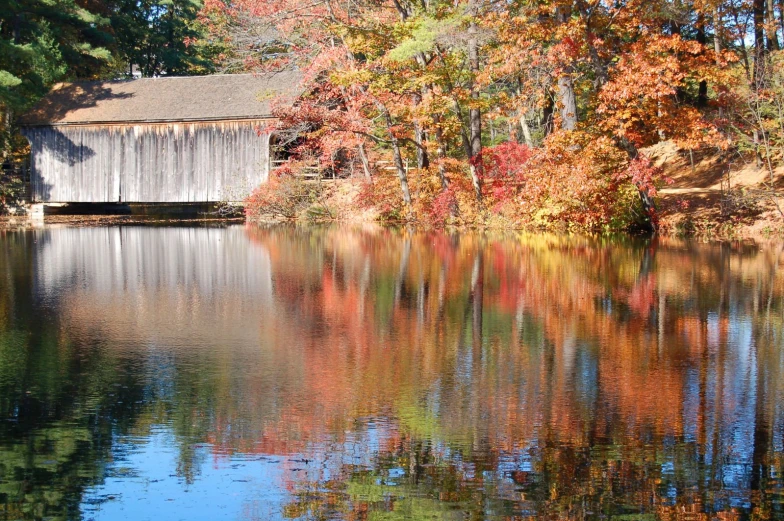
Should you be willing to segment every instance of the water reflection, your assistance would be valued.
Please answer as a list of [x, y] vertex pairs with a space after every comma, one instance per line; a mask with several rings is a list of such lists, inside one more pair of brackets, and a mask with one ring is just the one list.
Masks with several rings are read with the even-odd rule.
[[782, 248], [778, 246], [699, 245], [664, 239], [655, 242], [547, 236], [416, 233], [404, 230], [329, 228], [138, 228], [49, 229], [0, 235], [0, 505], [9, 519], [67, 518], [416, 519], [771, 519], [784, 517], [784, 381]]

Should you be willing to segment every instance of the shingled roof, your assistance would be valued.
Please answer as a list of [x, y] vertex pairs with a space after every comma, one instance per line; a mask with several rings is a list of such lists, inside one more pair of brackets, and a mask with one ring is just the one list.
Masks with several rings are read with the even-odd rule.
[[58, 85], [29, 112], [17, 121], [22, 126], [36, 126], [86, 124], [229, 120], [266, 118], [271, 116], [271, 99], [281, 96], [297, 97], [301, 76], [299, 72], [282, 72], [257, 75], [251, 74], [148, 78], [132, 80], [68, 83]]

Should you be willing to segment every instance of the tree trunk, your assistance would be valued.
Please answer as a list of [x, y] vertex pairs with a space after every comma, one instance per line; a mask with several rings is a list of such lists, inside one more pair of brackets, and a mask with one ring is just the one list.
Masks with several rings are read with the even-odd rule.
[[469, 167], [471, 177], [477, 201], [481, 204], [482, 200], [481, 171], [481, 156], [474, 156], [471, 160]]
[[766, 0], [767, 22], [766, 26], [767, 30], [767, 40], [768, 50], [774, 51], [780, 49], [777, 32], [774, 0]]
[[[414, 130], [414, 138], [416, 145], [417, 168], [421, 170], [428, 168], [430, 163], [426, 147], [425, 146], [425, 132], [418, 120], [413, 122]], [[420, 104], [424, 96], [416, 93], [413, 100], [415, 106]], [[417, 60], [424, 69], [424, 58], [418, 57]], [[426, 92], [427, 88], [423, 86], [423, 92]]]
[[571, 131], [575, 129], [577, 122], [577, 115], [576, 100], [572, 80], [570, 76], [566, 75], [558, 79], [558, 96], [560, 108], [561, 120], [561, 129]]
[[[707, 38], [705, 30], [705, 23], [704, 16], [700, 13], [697, 17], [697, 32], [696, 39], [702, 46], [701, 54], [703, 53], [707, 42]], [[700, 82], [698, 88], [698, 93], [697, 106], [702, 108], [708, 105], [708, 86], [707, 81], [703, 79]]]
[[404, 165], [398, 139], [393, 130], [393, 122], [390, 114], [387, 108], [382, 103], [377, 103], [384, 119], [392, 147], [394, 164], [400, 181], [402, 194], [403, 198], [409, 218], [413, 217], [412, 210], [412, 204], [405, 166]]
[[784, 0], [779, 0], [778, 4], [779, 8], [779, 23], [782, 33], [783, 37], [784, 35]]
[[722, 33], [722, 29], [721, 12], [718, 7], [714, 12], [713, 16], [714, 28], [714, 50], [716, 54], [716, 62], [718, 66], [720, 62], [720, 55], [722, 47], [721, 43]]
[[544, 131], [544, 135], [547, 136], [554, 131], [554, 123], [553, 119], [554, 109], [554, 102], [551, 96], [549, 94], [547, 97], [547, 103], [543, 109], [542, 114], [542, 124]]
[[760, 88], [764, 79], [764, 66], [766, 50], [765, 45], [765, 33], [764, 20], [766, 0], [753, 0], [754, 45], [754, 52], [753, 86], [756, 90]]
[[[717, 67], [720, 67], [721, 61], [721, 50], [722, 48], [721, 43], [722, 31], [720, 10], [717, 8], [713, 15], [715, 32], [714, 37], [714, 42], [715, 62]], [[724, 118], [724, 109], [721, 98], [719, 98], [719, 118]]]
[[595, 76], [594, 85], [595, 90], [598, 91], [607, 82], [608, 78], [606, 64], [601, 58], [597, 48], [594, 43], [594, 29], [591, 24], [592, 19], [588, 4], [584, 1], [578, 1], [576, 4], [584, 23], [585, 39], [588, 49], [592, 67], [593, 67]]
[[438, 165], [438, 173], [442, 189], [445, 190], [448, 188], [448, 180], [446, 176], [444, 162], [446, 158], [446, 145], [444, 140], [443, 131], [440, 126], [440, 116], [434, 116], [435, 131], [434, 131], [437, 145]]
[[520, 123], [522, 128], [522, 132], [524, 137], [525, 143], [529, 148], [533, 148], [534, 145], [530, 129], [527, 121], [526, 114], [522, 113], [520, 117]]
[[471, 97], [472, 103], [469, 109], [469, 121], [471, 153], [469, 157], [472, 182], [474, 188], [477, 201], [481, 203], [482, 197], [482, 173], [481, 154], [482, 150], [481, 139], [481, 112], [478, 105], [479, 101], [479, 93], [475, 86], [475, 79], [479, 72], [478, 40], [476, 23], [472, 20], [469, 24], [468, 33], [468, 53], [469, 65], [472, 76], [471, 83]]
[[10, 108], [0, 103], [0, 163], [5, 162], [6, 158], [9, 157], [11, 149], [10, 142], [5, 140], [10, 138], [10, 133], [9, 131], [13, 117], [13, 114]]
[[[572, 80], [571, 76], [572, 70], [571, 66], [567, 66], [558, 80], [558, 100], [561, 118], [561, 129], [570, 131], [575, 129], [577, 121], [577, 114], [576, 99]], [[556, 12], [557, 22], [562, 25], [567, 24], [571, 15], [570, 10], [563, 8], [558, 8]]]
[[[519, 119], [525, 143], [529, 148], [533, 148], [534, 145], [529, 125], [527, 119], [527, 111], [520, 109], [520, 114]], [[516, 93], [519, 98], [522, 98], [522, 81], [518, 78], [517, 84]]]
[[21, 14], [18, 13], [14, 15], [14, 21], [13, 36], [14, 44], [19, 45], [21, 42]]
[[421, 126], [418, 122], [414, 122], [414, 137], [416, 145], [417, 165], [420, 170], [428, 168], [430, 164], [429, 158], [425, 146], [425, 134]]
[[358, 151], [362, 166], [365, 177], [367, 180], [371, 180], [372, 178], [369, 161], [366, 153], [364, 143], [360, 143], [358, 147]]
[[466, 127], [466, 123], [464, 115], [461, 107], [458, 101], [454, 99], [454, 105], [455, 111], [461, 124], [460, 128], [461, 130], [461, 142], [465, 153], [468, 158], [470, 158], [472, 154], [471, 141], [469, 137], [468, 131]]

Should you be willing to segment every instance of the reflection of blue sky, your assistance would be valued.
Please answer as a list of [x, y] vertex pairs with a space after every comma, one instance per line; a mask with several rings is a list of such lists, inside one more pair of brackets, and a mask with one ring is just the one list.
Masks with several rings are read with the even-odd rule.
[[[188, 483], [179, 468], [181, 447], [168, 427], [156, 427], [149, 436], [121, 438], [114, 446], [112, 452], [114, 459], [108, 466], [103, 484], [87, 490], [83, 497], [81, 508], [85, 520], [162, 520], [283, 519], [283, 507], [292, 499], [286, 487], [286, 481], [326, 481], [333, 478], [346, 465], [370, 468], [381, 447], [381, 441], [391, 435], [387, 420], [371, 418], [364, 421], [357, 432], [346, 433], [345, 441], [324, 440], [309, 447], [306, 455], [299, 454], [284, 456], [250, 454], [214, 455], [212, 445], [205, 444], [194, 447], [195, 479]], [[388, 477], [397, 478], [394, 468]]]
[[[453, 324], [463, 328], [450, 374], [426, 376], [433, 384], [400, 402], [416, 404], [415, 412], [433, 417], [433, 431], [419, 435], [441, 462], [449, 461], [468, 479], [481, 470], [484, 480], [499, 488], [492, 493], [516, 502], [521, 494], [511, 477], [512, 471], [541, 475], [552, 411], [574, 414], [567, 419], [595, 437], [593, 453], [584, 451], [575, 456], [603, 466], [602, 456], [629, 460], [662, 477], [661, 493], [672, 501], [686, 489], [710, 490], [715, 511], [731, 506], [749, 507], [755, 420], [759, 400], [757, 379], [766, 378], [766, 402], [773, 400], [770, 416], [774, 452], [784, 445], [782, 385], [769, 357], [758, 357], [756, 339], [761, 339], [757, 311], [751, 312], [751, 292], [729, 293], [725, 304], [699, 300], [695, 291], [661, 317], [698, 317], [705, 335], [687, 327], [670, 333], [664, 318], [656, 332], [654, 322], [643, 323], [651, 340], [658, 334], [657, 354], [645, 340], [639, 347], [640, 373], [678, 371], [681, 396], [679, 426], [645, 424], [642, 417], [612, 401], [617, 382], [602, 374], [603, 364], [614, 364], [602, 351], [604, 338], [584, 337], [580, 326], [565, 319], [563, 334], [552, 339], [539, 315], [519, 304], [516, 329], [519, 339], [507, 348], [520, 350], [521, 374], [496, 366], [490, 343], [472, 348], [471, 320]], [[301, 349], [277, 350], [267, 342], [284, 341], [258, 325], [262, 316], [280, 312], [279, 320], [298, 320], [304, 315], [286, 311], [285, 302], [276, 297], [273, 266], [265, 246], [249, 243], [242, 227], [223, 229], [175, 228], [131, 228], [46, 230], [39, 232], [33, 279], [38, 297], [53, 309], [60, 304], [71, 313], [60, 320], [75, 343], [92, 346], [110, 339], [144, 379], [144, 402], [199, 407], [208, 431], [224, 433], [227, 441], [254, 439], [290, 405], [299, 413], [307, 410], [297, 384], [309, 362]], [[103, 484], [87, 490], [82, 507], [86, 519], [279, 519], [289, 496], [283, 479], [325, 482], [352, 468], [374, 469], [393, 438], [408, 434], [395, 417], [395, 402], [378, 412], [393, 417], [355, 418], [310, 442], [306, 456], [272, 457], [244, 455], [213, 457], [211, 445], [195, 447], [195, 479], [186, 483], [182, 469], [182, 449], [170, 428], [158, 428], [149, 437], [119, 439]], [[486, 403], [476, 394], [477, 384], [491, 385], [494, 375], [520, 385], [507, 397], [519, 420], [532, 422], [527, 439], [481, 439], [482, 423], [466, 436], [459, 423], [485, 414]], [[190, 379], [177, 377], [198, 371], [198, 386], [216, 381], [223, 369], [231, 373], [230, 389], [239, 395], [237, 412], [223, 426], [212, 401], [187, 402]], [[622, 443], [609, 428], [617, 420], [628, 422], [626, 435], [636, 437], [630, 447], [644, 445], [651, 458], [640, 462], [608, 443]], [[508, 449], [500, 452], [493, 471], [472, 466], [471, 459], [486, 445], [503, 442]], [[608, 295], [595, 303], [621, 326], [629, 313], [627, 304]], [[396, 466], [386, 470], [385, 484], [401, 483], [408, 469]], [[221, 351], [225, 366], [207, 364], [207, 353]], [[486, 320], [485, 330], [500, 331], [508, 324]], [[245, 396], [245, 384], [254, 384], [258, 394]], [[660, 440], [658, 430], [679, 432]], [[378, 342], [396, 345], [395, 335]], [[420, 314], [425, 293], [420, 280]]]
[[120, 440], [114, 448], [115, 461], [108, 466], [107, 477], [102, 485], [86, 490], [81, 508], [85, 520], [157, 520], [173, 521], [178, 520], [259, 519], [282, 519], [281, 511], [288, 498], [283, 479], [284, 467], [287, 458], [250, 455], [216, 459], [211, 454], [211, 446], [198, 447], [196, 461], [203, 462], [197, 470], [198, 477], [190, 484], [177, 473], [179, 450], [175, 438], [168, 429], [161, 428], [142, 440], [136, 438]]
[[388, 419], [379, 417], [361, 419], [354, 425], [355, 431], [344, 433], [345, 438], [340, 441], [327, 437], [309, 445], [307, 452], [308, 464], [298, 473], [295, 479], [313, 481], [319, 480], [323, 482], [338, 477], [344, 467], [349, 466], [353, 468], [359, 467], [372, 468], [375, 460], [382, 448], [382, 444], [395, 432], [389, 428], [393, 425]]
[[592, 411], [595, 406], [598, 392], [599, 376], [598, 361], [589, 344], [583, 343], [577, 351], [575, 357], [575, 374], [568, 376], [573, 379], [578, 401], [586, 412]]
[[726, 375], [724, 393], [719, 403], [724, 410], [721, 415], [729, 423], [725, 428], [725, 448], [729, 454], [725, 461], [733, 462], [723, 468], [723, 479], [725, 487], [743, 489], [749, 486], [750, 474], [754, 445], [757, 366], [756, 354], [753, 338], [751, 321], [747, 317], [743, 317], [731, 312], [729, 319], [727, 356], [724, 369]]
[[684, 381], [683, 417], [684, 419], [684, 441], [693, 443], [698, 440], [700, 397], [701, 388], [700, 375], [700, 371], [696, 368], [684, 369], [685, 376]]

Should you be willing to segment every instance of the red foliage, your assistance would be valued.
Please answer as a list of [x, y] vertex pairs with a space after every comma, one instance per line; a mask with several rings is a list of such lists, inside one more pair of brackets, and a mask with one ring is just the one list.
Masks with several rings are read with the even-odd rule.
[[486, 178], [486, 188], [495, 201], [499, 204], [508, 201], [515, 195], [517, 186], [523, 181], [524, 168], [532, 156], [532, 150], [527, 146], [511, 140], [486, 149], [483, 153], [484, 170]]
[[428, 211], [429, 218], [432, 224], [438, 226], [443, 226], [449, 217], [454, 214], [458, 204], [455, 191], [455, 185], [453, 184], [446, 189], [440, 192], [433, 200]]
[[618, 180], [627, 179], [631, 181], [638, 189], [645, 192], [652, 197], [657, 196], [656, 182], [662, 180], [668, 184], [673, 183], [672, 179], [664, 177], [662, 170], [654, 165], [647, 156], [640, 154], [638, 157], [630, 161], [628, 167], [617, 176]]
[[486, 176], [494, 178], [512, 178], [517, 176], [521, 173], [523, 168], [532, 155], [531, 149], [527, 146], [513, 141], [508, 141], [492, 147], [486, 148], [483, 153]]
[[[272, 102], [277, 127], [259, 129], [277, 133], [291, 158], [320, 163], [321, 168], [348, 175], [362, 169], [376, 180], [362, 189], [356, 202], [392, 219], [415, 217], [439, 225], [449, 221], [480, 225], [491, 208], [509, 222], [542, 226], [559, 223], [594, 229], [622, 227], [639, 217], [640, 192], [654, 197], [663, 175], [644, 155], [630, 161], [629, 154], [666, 138], [691, 149], [729, 144], [719, 128], [729, 120], [730, 111], [716, 113], [717, 103], [726, 104], [731, 52], [712, 49], [695, 37], [717, 6], [711, 3], [692, 3], [684, 11], [694, 14], [678, 33], [672, 35], [668, 1], [596, 2], [587, 10], [565, 0], [481, 7], [466, 18], [463, 2], [426, 5], [414, 12], [400, 2], [311, 3], [298, 0], [205, 0], [204, 14], [216, 39], [232, 43], [233, 56], [251, 70], [297, 69], [304, 78], [293, 99], [277, 99]], [[413, 159], [419, 147], [441, 171], [422, 167], [409, 172], [405, 206], [399, 179], [385, 175], [387, 167], [373, 166], [375, 153], [390, 165], [393, 148], [399, 159]], [[494, 120], [503, 115], [509, 125], [509, 141], [474, 153], [462, 140], [478, 137], [464, 110], [478, 109], [490, 126], [494, 143], [506, 133]], [[482, 68], [473, 64], [461, 35], [468, 21], [495, 43], [476, 48]], [[577, 128], [563, 124], [564, 100], [577, 99]], [[513, 140], [518, 118], [532, 132], [527, 141], [538, 144], [533, 150]], [[733, 35], [728, 25], [720, 36], [737, 42], [727, 48], [741, 48], [746, 34]], [[475, 194], [468, 173], [478, 173], [482, 194]], [[261, 201], [270, 196], [266, 187], [253, 196]]]

